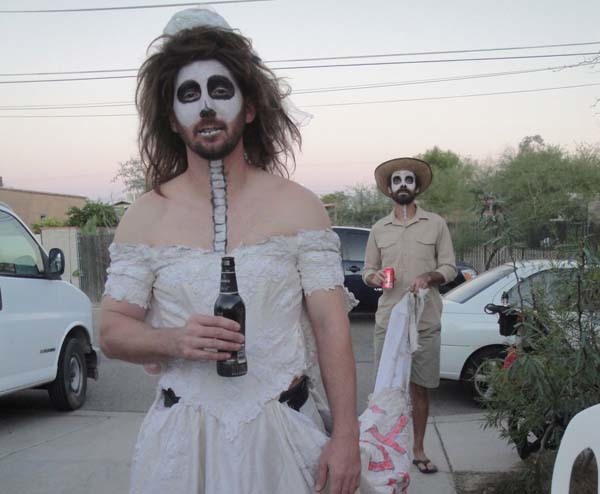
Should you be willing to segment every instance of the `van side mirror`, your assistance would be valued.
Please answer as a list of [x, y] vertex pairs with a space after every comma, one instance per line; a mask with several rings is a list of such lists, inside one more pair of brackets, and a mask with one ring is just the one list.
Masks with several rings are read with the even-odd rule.
[[49, 270], [48, 275], [53, 276], [61, 276], [64, 272], [65, 267], [64, 254], [61, 249], [57, 248], [52, 248], [49, 252]]

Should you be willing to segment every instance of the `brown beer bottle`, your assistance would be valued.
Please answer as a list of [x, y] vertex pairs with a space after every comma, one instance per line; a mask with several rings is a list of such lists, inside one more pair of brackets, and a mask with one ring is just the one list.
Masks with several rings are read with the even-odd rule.
[[[245, 305], [238, 292], [237, 282], [235, 270], [235, 262], [233, 257], [226, 256], [222, 258], [220, 292], [214, 307], [214, 315], [224, 317], [238, 322], [240, 326], [240, 333], [245, 335]], [[220, 376], [227, 377], [233, 377], [245, 375], [247, 372], [247, 363], [245, 351], [245, 343], [241, 343], [241, 349], [236, 352], [231, 352], [231, 358], [224, 361], [217, 361], [217, 372]]]

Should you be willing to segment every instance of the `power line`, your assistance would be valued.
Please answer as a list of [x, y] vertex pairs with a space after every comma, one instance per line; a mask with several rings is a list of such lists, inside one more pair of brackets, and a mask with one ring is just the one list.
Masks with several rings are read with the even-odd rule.
[[0, 77], [11, 77], [36, 76], [61, 75], [83, 74], [106, 73], [125, 72], [136, 71], [139, 69], [135, 68], [128, 68], [126, 69], [122, 69], [88, 70], [66, 71], [44, 72], [15, 73], [0, 74]]
[[389, 103], [436, 100], [453, 99], [501, 95], [525, 93], [530, 93], [547, 91], [578, 88], [594, 86], [600, 86], [600, 83], [590, 83], [588, 84], [566, 86], [561, 86], [546, 88], [541, 88], [525, 90], [520, 90], [497, 92], [481, 93], [477, 93], [461, 95], [443, 96], [418, 98], [396, 99], [369, 101], [342, 103], [320, 104], [302, 106], [302, 108], [333, 107], [363, 105]]
[[[463, 76], [453, 76], [438, 78], [368, 84], [348, 86], [338, 86], [319, 88], [304, 89], [293, 91], [293, 95], [315, 94], [320, 93], [347, 91], [366, 89], [373, 89], [411, 85], [416, 85], [434, 83], [460, 81], [464, 80], [533, 73], [547, 71], [557, 71], [585, 66], [593, 65], [593, 62], [584, 62], [576, 64], [546, 67], [535, 69], [516, 71], [509, 71], [467, 75]], [[10, 111], [19, 110], [47, 110], [80, 109], [131, 106], [135, 104], [133, 101], [116, 101], [112, 102], [84, 103], [62, 104], [15, 105], [5, 106], [0, 106], [0, 110]]]
[[131, 6], [111, 7], [79, 8], [81, 9], [61, 9], [39, 10], [4, 10], [0, 11], [1, 14], [16, 14], [39, 13], [55, 13], [78, 12], [106, 11], [121, 10], [151, 9], [158, 8], [192, 6], [204, 5], [225, 4], [250, 3], [273, 1], [275, 0], [229, 0], [227, 1], [219, 0], [207, 2], [194, 2], [176, 3], [164, 4], [142, 5]]
[[[347, 86], [338, 86], [318, 88], [301, 89], [293, 92], [292, 95], [298, 95], [324, 93], [368, 89], [375, 89], [401, 86], [460, 81], [465, 80], [532, 73], [547, 71], [557, 71], [591, 65], [594, 64], [591, 62], [584, 62], [576, 64], [546, 67], [526, 70], [497, 72], [459, 76], [453, 76], [438, 78], [415, 80], [390, 82]], [[0, 110], [12, 111], [15, 110], [46, 110], [102, 108], [107, 107], [133, 106], [135, 102], [129, 101], [117, 101], [111, 102], [88, 103], [21, 105], [0, 106]]]
[[327, 68], [354, 67], [376, 66], [414, 64], [435, 63], [461, 62], [484, 61], [511, 60], [524, 59], [547, 58], [574, 56], [600, 55], [600, 52], [582, 52], [578, 53], [549, 54], [539, 55], [510, 56], [504, 57], [488, 57], [472, 58], [450, 59], [418, 60], [402, 61], [380, 62], [337, 64], [308, 65], [300, 66], [276, 67], [272, 69], [276, 70], [293, 70], [304, 69]]
[[[575, 46], [586, 46], [600, 44], [600, 41], [596, 42], [586, 42], [559, 44], [522, 46], [491, 48], [484, 48], [457, 50], [418, 52], [375, 54], [320, 57], [290, 59], [272, 60], [268, 60], [264, 63], [281, 63], [306, 62], [328, 60], [335, 60], [358, 59], [412, 56], [448, 54], [518, 50], [564, 47]], [[137, 68], [125, 68], [121, 69], [85, 70], [42, 72], [14, 73], [8, 73], [0, 74], [0, 77], [12, 77], [62, 75], [85, 74], [103, 73], [126, 72], [137, 71]]]
[[84, 103], [80, 103], [60, 105], [24, 105], [0, 106], [0, 110], [37, 110], [60, 109], [72, 109], [97, 108], [127, 106], [131, 106], [135, 104], [130, 101], [118, 101], [116, 102]]
[[23, 80], [11, 81], [0, 81], [0, 84], [8, 84], [31, 83], [37, 83], [60, 82], [87, 81], [90, 80], [99, 80], [122, 79], [126, 79], [135, 78], [137, 75], [126, 75], [122, 76], [102, 76], [87, 78], [72, 78], [50, 79]]
[[0, 118], [8, 119], [13, 118], [69, 118], [94, 117], [115, 117], [134, 116], [138, 116], [137, 113], [131, 113], [129, 114], [85, 114], [63, 115], [0, 115]]
[[479, 52], [506, 51], [532, 49], [538, 49], [564, 47], [579, 46], [586, 46], [600, 44], [600, 42], [584, 42], [560, 44], [537, 45], [487, 48], [483, 48], [455, 50], [416, 52], [392, 53], [382, 54], [337, 56], [327, 57], [288, 59], [272, 60], [266, 63], [280, 63], [301, 62], [331, 60], [355, 59], [372, 58], [395, 57], [411, 56], [432, 55], [467, 53]]
[[517, 75], [548, 71], [555, 71], [586, 66], [593, 65], [593, 62], [582, 62], [577, 64], [548, 67], [534, 69], [511, 71], [496, 72], [458, 76], [451, 76], [438, 78], [415, 80], [372, 84], [368, 84], [349, 86], [342, 86], [310, 89], [293, 91], [293, 95], [333, 92], [367, 89], [372, 89], [401, 86], [446, 82], [450, 82], [474, 79], [498, 77], [500, 76]]
[[[331, 64], [283, 67], [274, 67], [273, 70], [294, 70], [324, 68], [359, 67], [412, 64], [440, 63], [487, 61], [509, 60], [522, 59], [547, 58], [575, 56], [599, 55], [599, 52], [583, 52], [581, 53], [551, 54], [501, 57], [492, 57], [453, 59], [418, 60], [404, 61], [380, 62], [348, 64]], [[27, 80], [5, 81], [0, 81], [0, 85], [5, 84], [20, 84], [37, 83], [60, 82], [85, 81], [115, 79], [135, 78], [137, 75], [125, 75], [121, 76], [103, 76], [84, 78], [37, 79]]]
[[[539, 92], [596, 86], [600, 86], [600, 83], [591, 83], [585, 84], [532, 89], [482, 93], [477, 93], [458, 95], [399, 99], [395, 99], [341, 103], [337, 103], [310, 105], [301, 105], [302, 108], [334, 107], [390, 103], [422, 101], [453, 99], [468, 98], [477, 97]], [[86, 114], [64, 115], [0, 115], [0, 118], [8, 119], [17, 118], [74, 118], [97, 117], [112, 117], [137, 116], [136, 112], [127, 114]]]

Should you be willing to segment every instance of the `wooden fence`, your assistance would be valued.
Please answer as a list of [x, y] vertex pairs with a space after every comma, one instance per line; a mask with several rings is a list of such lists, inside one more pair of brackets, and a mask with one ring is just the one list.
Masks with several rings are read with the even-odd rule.
[[78, 234], [79, 269], [80, 271], [80, 288], [87, 294], [91, 301], [96, 303], [101, 300], [107, 276], [106, 271], [110, 262], [108, 248], [114, 237], [114, 231], [110, 230], [106, 230], [93, 234]]

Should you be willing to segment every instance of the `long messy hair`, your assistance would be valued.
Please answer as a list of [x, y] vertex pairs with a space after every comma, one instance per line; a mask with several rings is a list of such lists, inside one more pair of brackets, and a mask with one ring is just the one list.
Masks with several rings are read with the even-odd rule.
[[171, 122], [174, 117], [172, 107], [177, 74], [181, 68], [195, 61], [215, 59], [229, 69], [239, 86], [246, 104], [252, 104], [256, 111], [255, 120], [246, 126], [243, 137], [244, 149], [251, 164], [266, 171], [289, 177], [288, 162], [295, 166], [294, 144], [301, 146], [301, 136], [298, 128], [284, 109], [282, 101], [291, 92], [260, 59], [253, 51], [250, 40], [233, 31], [212, 27], [198, 27], [184, 30], [173, 36], [162, 36], [153, 42], [162, 41], [161, 47], [142, 64], [137, 78], [136, 103], [140, 118], [138, 141], [142, 161], [146, 167], [148, 185], [160, 192], [160, 185], [183, 173], [188, 167], [185, 143], [172, 129]]

